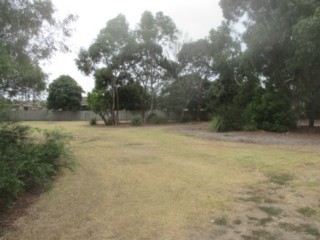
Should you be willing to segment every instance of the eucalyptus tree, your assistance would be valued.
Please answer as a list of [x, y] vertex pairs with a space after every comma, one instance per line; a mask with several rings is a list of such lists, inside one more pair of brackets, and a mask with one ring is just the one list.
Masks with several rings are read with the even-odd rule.
[[[205, 91], [207, 86], [208, 86], [207, 82], [214, 79], [214, 75], [213, 68], [214, 58], [210, 51], [210, 45], [208, 41], [204, 39], [199, 40], [194, 42], [187, 43], [183, 45], [178, 55], [179, 73], [179, 77], [178, 79], [181, 83], [175, 86], [180, 86], [184, 88], [183, 92], [185, 93], [184, 104], [183, 109], [187, 109], [191, 102], [193, 102], [196, 108], [195, 111], [197, 114], [197, 119], [200, 120], [200, 113]], [[184, 110], [182, 112], [181, 120], [183, 118]]]
[[232, 105], [234, 96], [236, 95], [239, 89], [239, 83], [242, 79], [237, 79], [240, 64], [239, 57], [241, 53], [240, 44], [232, 35], [233, 34], [232, 30], [229, 25], [224, 21], [216, 30], [212, 29], [209, 34], [208, 40], [210, 45], [210, 53], [213, 57], [212, 69], [216, 77], [215, 81], [211, 85], [210, 89], [207, 93], [212, 101], [208, 105], [208, 109], [212, 110], [217, 109], [217, 105], [219, 106], [223, 106], [219, 113], [219, 114], [223, 114], [227, 109], [229, 105]]
[[[128, 48], [127, 56], [130, 55], [130, 57], [126, 58], [127, 69], [133, 76], [144, 88], [144, 94], [143, 105], [146, 105], [147, 101], [146, 95], [147, 97], [149, 93], [151, 97], [150, 104], [150, 110], [153, 111], [154, 107], [155, 99], [160, 90], [162, 81], [166, 76], [168, 61], [165, 56], [164, 49], [168, 48], [175, 38], [177, 31], [175, 24], [170, 17], [166, 16], [161, 12], [156, 13], [155, 16], [149, 11], [145, 11], [142, 15], [141, 19], [135, 34], [136, 40]], [[143, 109], [143, 117], [145, 118], [145, 109]]]
[[307, 114], [309, 118], [309, 127], [314, 127], [314, 123], [316, 116], [320, 117], [320, 4], [318, 4], [314, 12], [307, 17], [299, 21], [293, 28], [293, 35], [296, 47], [290, 65], [294, 67], [296, 78], [298, 78], [297, 85], [301, 92], [302, 98], [306, 101], [307, 107]]
[[305, 102], [308, 107], [309, 119], [309, 126], [314, 127], [314, 118], [317, 107], [317, 101], [319, 98], [320, 87], [319, 68], [319, 16], [320, 2], [316, 0], [298, 1], [300, 0], [288, 0], [278, 1], [270, 0], [262, 1], [246, 0], [242, 1], [232, 0], [221, 0], [220, 3], [225, 17], [228, 21], [239, 22], [244, 21], [246, 29], [243, 35], [243, 40], [247, 47], [247, 52], [251, 58], [255, 68], [266, 84], [272, 87], [282, 94], [284, 101]]
[[76, 63], [79, 69], [83, 72], [88, 75], [97, 73], [101, 69], [107, 69], [108, 76], [104, 85], [96, 85], [96, 90], [101, 90], [102, 87], [111, 92], [111, 98], [112, 100], [110, 112], [110, 122], [113, 124], [117, 124], [117, 117], [115, 112], [117, 103], [117, 86], [122, 76], [123, 72], [120, 66], [122, 62], [121, 57], [125, 48], [130, 40], [131, 34], [129, 30], [129, 26], [124, 15], [119, 15], [115, 18], [107, 22], [106, 27], [101, 30], [93, 44], [90, 45], [88, 49], [81, 49], [78, 56]]
[[46, 85], [46, 77], [39, 64], [41, 60], [49, 58], [54, 51], [58, 50], [67, 51], [66, 39], [70, 36], [72, 29], [69, 27], [71, 22], [75, 20], [75, 16], [71, 15], [63, 20], [56, 19], [54, 15], [55, 9], [50, 0], [39, 1], [31, 0], [4, 0], [0, 2], [0, 94], [7, 97], [22, 96], [29, 98], [30, 96], [38, 94], [44, 90]]

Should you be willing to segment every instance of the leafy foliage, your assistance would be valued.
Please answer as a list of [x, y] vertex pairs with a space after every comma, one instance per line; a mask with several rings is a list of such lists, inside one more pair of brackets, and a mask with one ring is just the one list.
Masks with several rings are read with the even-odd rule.
[[89, 124], [92, 126], [97, 124], [97, 119], [94, 117], [90, 119]]
[[268, 131], [281, 132], [286, 132], [290, 128], [295, 128], [297, 124], [297, 116], [295, 112], [291, 108], [290, 104], [284, 101], [280, 95], [272, 90], [263, 90], [261, 89], [252, 102], [248, 106], [245, 113], [247, 115], [250, 122], [248, 123], [255, 123], [259, 129], [263, 129]]
[[215, 116], [212, 121], [209, 129], [212, 132], [222, 132], [226, 130], [226, 128], [224, 122], [224, 118], [221, 116]]
[[67, 75], [61, 75], [61, 76], [52, 82], [49, 86], [48, 92], [49, 92], [48, 98], [47, 101], [47, 105], [48, 109], [59, 110], [72, 111], [76, 111], [80, 109], [81, 105], [82, 95], [80, 94], [84, 91], [82, 89], [77, 83], [74, 79]]
[[260, 1], [248, 0], [240, 2], [236, 0], [221, 0], [220, 3], [225, 17], [229, 22], [236, 23], [244, 23], [246, 29], [242, 37], [243, 42], [245, 43], [247, 48], [246, 53], [251, 61], [255, 74], [269, 86], [273, 86], [279, 93], [284, 102], [291, 100], [293, 106], [297, 108], [301, 103], [305, 105], [309, 119], [309, 126], [313, 128], [315, 119], [319, 106], [320, 91], [319, 76], [319, 52], [320, 48], [319, 41], [320, 1], [297, 1], [293, 0], [273, 1]]
[[[52, 177], [58, 174], [61, 169], [66, 168], [72, 169], [73, 165], [72, 159], [69, 151], [67, 147], [69, 136], [59, 129], [41, 131], [17, 124], [9, 123], [1, 123], [0, 128], [0, 201], [8, 207], [16, 199], [20, 192], [25, 191], [40, 186], [47, 186], [52, 182]], [[35, 131], [42, 134], [34, 137]]]
[[70, 23], [77, 18], [71, 15], [61, 21], [54, 18], [55, 8], [50, 0], [43, 1], [21, 0], [15, 1], [0, 1], [0, 88], [1, 95], [5, 95], [10, 97], [19, 95], [28, 99], [31, 96], [39, 93], [45, 89], [45, 83], [46, 76], [42, 71], [39, 65], [39, 60], [48, 58], [54, 51], [59, 50], [67, 51], [66, 39], [71, 35]]
[[111, 97], [111, 95], [109, 91], [99, 90], [94, 89], [91, 93], [88, 93], [88, 103], [91, 110], [100, 116], [106, 125], [110, 124], [108, 122], [109, 113], [112, 102]]

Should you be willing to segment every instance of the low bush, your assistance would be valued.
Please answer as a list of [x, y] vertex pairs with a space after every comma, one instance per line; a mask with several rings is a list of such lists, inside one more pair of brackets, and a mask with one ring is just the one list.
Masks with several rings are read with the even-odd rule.
[[143, 120], [142, 117], [133, 117], [131, 120], [131, 125], [134, 126], [141, 126], [143, 124]]
[[94, 117], [90, 119], [89, 123], [92, 127], [92, 125], [96, 125], [97, 123], [97, 121], [95, 117]]
[[291, 109], [290, 103], [284, 99], [280, 94], [272, 90], [268, 89], [261, 89], [259, 93], [254, 98], [252, 102], [246, 108], [243, 116], [245, 116], [246, 122], [252, 123], [253, 122], [256, 124], [258, 129], [262, 129], [267, 131], [276, 132], [285, 132], [291, 129], [296, 128], [298, 119], [297, 115], [295, 111]]
[[209, 130], [212, 132], [222, 132], [226, 130], [225, 123], [225, 119], [221, 116], [217, 115], [219, 116], [215, 116], [212, 121], [210, 125]]
[[254, 123], [251, 123], [247, 124], [243, 126], [243, 130], [249, 132], [253, 132], [258, 130], [257, 126], [258, 125]]
[[53, 179], [52, 177], [57, 175], [61, 169], [66, 168], [73, 169], [74, 164], [71, 157], [71, 154], [67, 147], [70, 136], [66, 135], [61, 129], [45, 130], [34, 129], [14, 123], [6, 123], [0, 123], [0, 203], [9, 207], [22, 191], [26, 191], [38, 187], [44, 187], [49, 185]]

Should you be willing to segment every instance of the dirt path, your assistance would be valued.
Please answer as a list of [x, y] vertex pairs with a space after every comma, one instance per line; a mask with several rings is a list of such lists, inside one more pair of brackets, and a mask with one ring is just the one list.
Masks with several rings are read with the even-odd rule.
[[264, 131], [246, 132], [237, 132], [217, 133], [209, 132], [209, 123], [201, 123], [199, 124], [192, 124], [180, 125], [172, 129], [172, 130], [189, 136], [193, 136], [210, 140], [218, 140], [231, 142], [250, 143], [266, 145], [286, 145], [290, 146], [299, 145], [320, 145], [320, 130], [308, 131], [309, 130], [299, 131], [293, 131], [285, 133], [273, 133]]

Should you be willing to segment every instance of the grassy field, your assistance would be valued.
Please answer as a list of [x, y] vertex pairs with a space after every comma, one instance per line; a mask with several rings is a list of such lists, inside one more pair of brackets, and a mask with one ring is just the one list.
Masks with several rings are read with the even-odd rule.
[[65, 172], [56, 182], [51, 190], [43, 194], [36, 203], [29, 208], [26, 215], [17, 220], [12, 228], [2, 239], [22, 239], [26, 240], [47, 239], [119, 239], [123, 240], [144, 239], [274, 239], [320, 239], [320, 147], [311, 145], [287, 146], [266, 146], [255, 144], [234, 143], [202, 139], [181, 135], [171, 130], [176, 126], [144, 127], [91, 127], [85, 122], [33, 122], [27, 124], [43, 128], [52, 128], [59, 125], [72, 134], [73, 138], [71, 145], [76, 161], [79, 165], [75, 172]]

